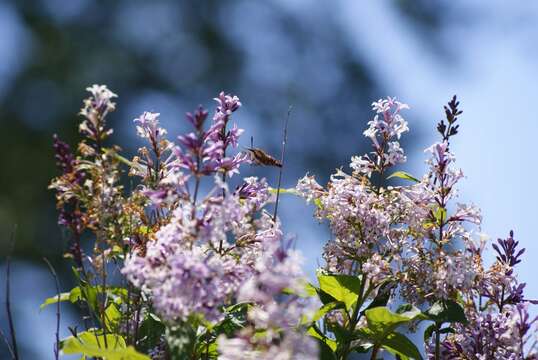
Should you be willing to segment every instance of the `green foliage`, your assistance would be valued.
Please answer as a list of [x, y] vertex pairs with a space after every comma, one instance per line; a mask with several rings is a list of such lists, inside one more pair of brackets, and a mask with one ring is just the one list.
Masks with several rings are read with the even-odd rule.
[[424, 317], [418, 309], [414, 308], [411, 310], [400, 314], [391, 312], [387, 307], [377, 307], [365, 311], [368, 326], [367, 327], [373, 339], [377, 341], [382, 340], [395, 330], [398, 326], [409, 323], [412, 321], [424, 319]]
[[139, 329], [139, 340], [137, 346], [140, 350], [144, 350], [148, 351], [160, 342], [161, 338], [165, 331], [165, 325], [158, 316], [152, 313], [148, 313], [143, 319]]
[[439, 324], [446, 323], [461, 323], [465, 324], [467, 321], [464, 310], [457, 302], [450, 300], [446, 300], [440, 301], [434, 303], [424, 314], [428, 319], [433, 321]]
[[387, 177], [387, 179], [394, 178], [400, 178], [406, 180], [407, 180], [418, 183], [421, 181], [419, 180], [408, 173], [403, 171], [397, 171]]
[[382, 347], [383, 348], [395, 356], [399, 356], [401, 360], [416, 359], [422, 359], [420, 352], [410, 339], [404, 335], [400, 333], [396, 332], [392, 332], [383, 340]]
[[444, 334], [454, 332], [454, 330], [450, 327], [441, 328], [442, 325], [446, 323], [459, 323], [466, 324], [467, 321], [464, 310], [457, 302], [450, 300], [436, 301], [430, 308], [423, 313], [427, 320], [433, 321], [434, 323], [427, 327], [423, 336], [426, 343], [437, 331], [441, 334]]
[[[351, 307], [357, 300], [361, 290], [361, 281], [357, 276], [341, 275], [319, 275], [318, 278], [320, 289], [323, 293], [330, 295], [334, 300], [339, 301], [345, 304], [346, 309], [350, 309]], [[322, 302], [326, 302], [322, 298]]]
[[148, 356], [139, 353], [132, 346], [127, 346], [124, 339], [120, 335], [108, 334], [105, 336], [92, 331], [86, 331], [70, 337], [61, 342], [61, 347], [63, 354], [82, 354], [81, 360], [87, 357], [100, 357], [106, 360], [151, 360]]
[[[367, 327], [356, 330], [357, 337], [372, 343], [371, 348], [376, 349], [382, 348], [404, 360], [409, 359], [423, 359], [419, 351], [415, 345], [404, 335], [395, 331], [399, 326], [415, 321], [425, 319], [424, 315], [418, 309], [411, 307], [410, 310], [399, 313], [394, 313], [385, 307], [375, 307], [365, 311], [365, 315], [367, 320]], [[371, 346], [367, 346], [360, 349], [361, 351], [368, 350]]]
[[315, 326], [310, 327], [308, 331], [308, 334], [313, 337], [317, 339], [327, 347], [333, 352], [335, 352], [337, 348], [337, 342], [327, 337], [319, 330], [317, 326], [313, 325]]

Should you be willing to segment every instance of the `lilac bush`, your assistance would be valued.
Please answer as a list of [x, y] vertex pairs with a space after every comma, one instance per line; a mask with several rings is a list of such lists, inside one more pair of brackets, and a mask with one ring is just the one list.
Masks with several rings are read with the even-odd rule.
[[[174, 137], [160, 126], [159, 113], [145, 112], [133, 121], [133, 129], [144, 144], [132, 158], [122, 154], [119, 147], [111, 144], [113, 133], [105, 120], [115, 109], [115, 94], [103, 85], [93, 85], [80, 113], [83, 119], [79, 128], [83, 138], [74, 151], [55, 135], [54, 146], [59, 173], [49, 187], [55, 191], [60, 223], [72, 235], [66, 255], [72, 259], [77, 287], [46, 299], [43, 306], [67, 300], [81, 307], [84, 329], [70, 328], [72, 335], [57, 344], [64, 354], [79, 354], [84, 358], [121, 359], [348, 359], [356, 352], [375, 360], [383, 353], [402, 359], [536, 359], [536, 320], [529, 316], [529, 306], [535, 303], [524, 295], [525, 284], [519, 284], [514, 270], [525, 254], [511, 232], [508, 238], [492, 245], [498, 257], [488, 268], [481, 257], [487, 240], [480, 232], [481, 213], [473, 204], [458, 203], [457, 186], [464, 173], [456, 166], [450, 140], [459, 132], [461, 110], [455, 96], [445, 107], [445, 119], [436, 124], [440, 140], [426, 149], [428, 171], [420, 179], [395, 168], [405, 166], [406, 155], [399, 141], [409, 129], [405, 116], [409, 106], [391, 97], [372, 103], [374, 115], [364, 133], [373, 148], [368, 154], [351, 157], [348, 172], [340, 167], [323, 186], [309, 173], [292, 189], [271, 188], [269, 179], [254, 177], [240, 178], [242, 166], [271, 166], [282, 175], [285, 159], [277, 160], [259, 148], [238, 149], [243, 131], [232, 119], [241, 106], [239, 97], [220, 92], [212, 116], [202, 106], [185, 116], [193, 131]], [[301, 268], [302, 260], [276, 214], [280, 193], [300, 197], [315, 206], [314, 218], [329, 225], [332, 235], [323, 248], [324, 263], [317, 271], [317, 283], [309, 284]], [[408, 334], [424, 328], [423, 345], [412, 341]], [[402, 185], [387, 185], [396, 178]]]

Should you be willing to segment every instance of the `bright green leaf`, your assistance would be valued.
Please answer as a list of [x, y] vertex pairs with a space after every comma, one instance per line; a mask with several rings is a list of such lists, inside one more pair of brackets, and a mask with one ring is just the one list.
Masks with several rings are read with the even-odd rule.
[[438, 207], [434, 214], [436, 220], [438, 224], [442, 224], [446, 222], [447, 214], [447, 213], [446, 209], [442, 207]]
[[386, 178], [389, 179], [394, 177], [399, 178], [406, 180], [412, 181], [418, 183], [421, 181], [419, 180], [408, 173], [403, 171], [399, 171], [395, 172]]
[[[71, 303], [75, 303], [80, 300], [82, 295], [79, 287], [75, 287], [69, 292], [65, 292], [60, 294], [60, 297], [59, 302], [70, 301]], [[41, 310], [47, 306], [58, 302], [58, 296], [56, 295], [45, 299], [44, 303], [40, 305], [40, 310]]]
[[308, 329], [307, 334], [319, 340], [326, 345], [334, 352], [335, 352], [337, 348], [337, 344], [334, 340], [330, 339], [325, 336], [314, 326], [313, 326]]
[[315, 296], [317, 294], [317, 290], [318, 290], [316, 287], [309, 283], [306, 283], [305, 288], [306, 293], [310, 296]]
[[125, 341], [121, 336], [110, 334], [106, 335], [106, 342], [107, 346], [105, 348], [105, 336], [97, 334], [93, 332], [87, 331], [78, 334], [76, 338], [72, 336], [62, 341], [61, 345], [63, 354], [81, 354], [88, 357], [101, 357], [106, 360], [151, 360], [148, 356], [139, 353], [131, 346], [127, 347]]
[[452, 323], [456, 322], [465, 324], [467, 321], [464, 310], [457, 302], [450, 300], [446, 300], [444, 301], [439, 301], [435, 303], [424, 313], [430, 320], [434, 321], [439, 324], [448, 322]]
[[57, 295], [56, 295], [52, 297], [46, 298], [44, 302], [40, 305], [40, 310], [41, 310], [47, 306], [53, 304], [57, 303], [59, 301], [61, 302], [70, 300], [69, 295], [71, 294], [68, 292], [63, 292], [65, 293], [60, 293], [60, 296], [59, 300]]
[[418, 348], [414, 345], [412, 341], [408, 339], [405, 335], [397, 332], [392, 332], [383, 340], [382, 347], [386, 350], [394, 355], [398, 355], [402, 360], [413, 359], [418, 360], [422, 360], [422, 357]]
[[336, 300], [345, 303], [346, 309], [350, 309], [352, 305], [356, 302], [360, 293], [361, 287], [360, 279], [356, 276], [342, 275], [319, 275], [318, 280], [320, 285], [320, 289], [331, 296]]
[[119, 306], [116, 302], [111, 302], [107, 307], [105, 311], [105, 322], [107, 329], [112, 330], [116, 329], [117, 326], [120, 320], [122, 315], [118, 307]]
[[366, 318], [367, 318], [368, 328], [372, 331], [374, 336], [377, 341], [381, 340], [399, 326], [410, 322], [416, 319], [421, 319], [422, 316], [419, 310], [415, 308], [412, 310], [399, 314], [391, 312], [387, 307], [376, 307], [365, 311]]

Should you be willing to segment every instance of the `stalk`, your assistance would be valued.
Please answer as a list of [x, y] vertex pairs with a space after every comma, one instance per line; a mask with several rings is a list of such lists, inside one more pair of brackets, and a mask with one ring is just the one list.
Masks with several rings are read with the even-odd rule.
[[282, 146], [281, 153], [281, 157], [280, 161], [281, 165], [279, 169], [277, 192], [274, 212], [273, 219], [273, 226], [276, 222], [278, 208], [281, 183], [284, 165], [284, 161], [285, 151], [287, 140], [287, 134], [288, 124], [290, 116], [292, 109], [291, 105], [288, 109], [287, 115], [284, 127]]

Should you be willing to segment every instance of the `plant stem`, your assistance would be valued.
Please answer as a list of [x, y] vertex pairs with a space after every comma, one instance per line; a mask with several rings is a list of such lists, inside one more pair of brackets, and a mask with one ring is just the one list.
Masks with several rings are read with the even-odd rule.
[[102, 320], [103, 336], [104, 340], [105, 348], [108, 348], [107, 339], [106, 312], [105, 314], [107, 303], [107, 299], [106, 280], [107, 276], [106, 269], [106, 262], [105, 253], [103, 250], [102, 257], [102, 295], [103, 297], [102, 312], [101, 316]]
[[435, 360], [440, 360], [440, 332], [439, 325], [436, 325], [435, 338]]
[[57, 304], [56, 319], [57, 317], [56, 326], [56, 334], [55, 332], [56, 342], [54, 347], [54, 351], [55, 359], [58, 360], [59, 358], [59, 351], [60, 341], [59, 337], [60, 321], [61, 312], [60, 311], [60, 289], [59, 280], [57, 274], [52, 265], [46, 258], [43, 258], [47, 265], [51, 274], [55, 281], [56, 290], [57, 294]]
[[280, 161], [281, 165], [279, 169], [279, 173], [277, 191], [276, 199], [273, 218], [273, 227], [276, 222], [278, 208], [280, 191], [282, 177], [284, 165], [284, 161], [285, 151], [287, 140], [287, 134], [288, 124], [290, 116], [292, 109], [291, 105], [288, 109], [287, 115], [284, 127], [282, 146], [281, 153], [281, 157]]
[[379, 346], [377, 345], [376, 344], [373, 348], [371, 356], [371, 360], [376, 360], [377, 355], [379, 350]]
[[[13, 360], [19, 360], [18, 350], [16, 338], [16, 334], [12, 315], [10, 299], [10, 286], [11, 264], [11, 258], [9, 255], [6, 261], [7, 265], [6, 272], [6, 309], [8, 320], [11, 337], [12, 344], [11, 348], [13, 355]], [[12, 251], [14, 246], [15, 233], [14, 229], [11, 236], [12, 247]]]

